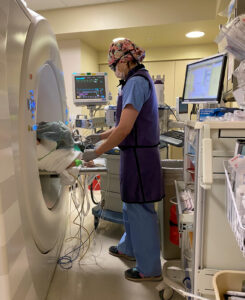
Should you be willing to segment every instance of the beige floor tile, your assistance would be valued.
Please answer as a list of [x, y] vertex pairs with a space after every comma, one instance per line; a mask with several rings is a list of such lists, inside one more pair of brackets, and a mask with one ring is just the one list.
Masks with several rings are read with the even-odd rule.
[[[156, 288], [159, 283], [150, 282], [140, 283], [130, 282], [124, 278], [124, 271], [134, 266], [134, 262], [130, 262], [110, 255], [107, 249], [112, 245], [117, 245], [120, 238], [123, 233], [123, 226], [119, 224], [111, 223], [104, 220], [101, 220], [98, 228], [92, 240], [88, 251], [81, 261], [78, 259], [74, 262], [71, 269], [65, 270], [57, 266], [55, 274], [49, 290], [47, 300], [124, 300], [160, 300], [158, 291]], [[93, 223], [94, 219], [91, 213], [86, 217], [84, 225], [90, 233], [93, 229]], [[70, 237], [76, 232], [78, 227], [74, 225], [68, 225], [66, 238]], [[72, 242], [65, 241], [63, 245], [62, 254], [66, 253]], [[83, 231], [83, 238], [86, 239], [86, 235]], [[71, 219], [74, 220], [74, 212]], [[174, 299], [180, 299], [179, 297]]]

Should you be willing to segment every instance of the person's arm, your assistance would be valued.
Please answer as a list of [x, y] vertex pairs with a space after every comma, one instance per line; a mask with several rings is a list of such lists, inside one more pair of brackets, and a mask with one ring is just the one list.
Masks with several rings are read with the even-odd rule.
[[104, 139], [108, 138], [114, 130], [114, 128], [107, 130], [106, 132], [93, 134], [86, 137], [85, 142], [86, 143], [91, 144], [95, 144]]
[[120, 121], [117, 127], [113, 128], [107, 140], [96, 149], [95, 152], [98, 156], [102, 155], [105, 152], [120, 144], [127, 136], [131, 131], [133, 127], [139, 113], [133, 106], [132, 104], [129, 104], [125, 106], [125, 107], [122, 111]]
[[111, 135], [115, 128], [115, 127], [112, 128], [102, 133], [101, 134], [101, 140], [106, 139]]

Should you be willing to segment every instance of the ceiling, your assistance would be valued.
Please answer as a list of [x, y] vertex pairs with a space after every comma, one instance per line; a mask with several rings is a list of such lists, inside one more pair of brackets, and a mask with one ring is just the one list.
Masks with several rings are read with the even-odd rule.
[[[98, 51], [108, 51], [108, 46], [115, 37], [125, 37], [135, 41], [144, 48], [156, 47], [168, 47], [182, 45], [192, 45], [213, 43], [219, 31], [219, 25], [224, 19], [219, 19], [217, 20], [193, 22], [167, 24], [156, 26], [139, 27], [110, 30], [97, 31], [56, 35], [58, 39], [74, 39], [78, 38], [80, 39]], [[205, 32], [205, 36], [197, 39], [189, 39], [185, 37], [186, 32], [197, 30]]]
[[[107, 51], [108, 46], [115, 37], [126, 37], [137, 42], [137, 44], [144, 48], [156, 47], [167, 47], [183, 45], [210, 44], [214, 42], [219, 30], [219, 24], [222, 24], [226, 22], [226, 18], [222, 18], [218, 16], [211, 19], [205, 20], [202, 18], [198, 19], [196, 15], [196, 11], [193, 10], [193, 14], [196, 18], [189, 17], [190, 22], [186, 21], [182, 22], [174, 21], [170, 24], [166, 24], [150, 26], [139, 26], [135, 24], [136, 26], [115, 29], [82, 31], [78, 32], [56, 33], [57, 39], [80, 39], [98, 51]], [[52, 12], [55, 19], [56, 17], [56, 11], [51, 11], [51, 9], [57, 9], [57, 16], [62, 10], [77, 6], [76, 11], [78, 11], [80, 6], [90, 6], [92, 10], [94, 6], [94, 11], [100, 11], [100, 4], [110, 4], [114, 2], [122, 2], [129, 6], [132, 3], [138, 1], [139, 4], [142, 0], [25, 0], [28, 7], [45, 15], [46, 12]], [[186, 32], [197, 30], [205, 31], [205, 36], [197, 39], [189, 39], [185, 37]], [[223, 6], [230, 0], [206, 0], [204, 1], [216, 3], [216, 10]], [[182, 14], [191, 15], [192, 7], [187, 6], [185, 11], [181, 12]], [[155, 2], [152, 0], [148, 0], [148, 3]], [[178, 0], [171, 0], [174, 2], [178, 3]], [[201, 3], [203, 0], [195, 0]], [[51, 23], [52, 27], [52, 20], [48, 18]], [[214, 10], [214, 16], [217, 14]], [[163, 2], [168, 0], [160, 0]], [[191, 20], [197, 20], [194, 22]], [[114, 28], [118, 28], [116, 25]]]
[[83, 6], [101, 4], [108, 3], [126, 1], [124, 0], [24, 0], [27, 4], [28, 7], [35, 11], [55, 9], [66, 8], [70, 7]]

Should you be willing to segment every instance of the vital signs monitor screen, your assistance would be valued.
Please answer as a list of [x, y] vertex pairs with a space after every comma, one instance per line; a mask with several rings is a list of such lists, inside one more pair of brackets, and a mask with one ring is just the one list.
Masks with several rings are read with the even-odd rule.
[[226, 59], [226, 55], [222, 54], [204, 59], [187, 65], [186, 69], [186, 73], [184, 89], [183, 94], [183, 101], [189, 103], [218, 102], [220, 101], [223, 85], [225, 71]]
[[108, 90], [107, 83], [107, 73], [82, 73], [80, 74], [74, 74], [73, 76], [74, 90], [74, 103], [79, 105], [88, 104], [98, 103], [99, 104], [105, 102], [107, 99], [107, 94]]

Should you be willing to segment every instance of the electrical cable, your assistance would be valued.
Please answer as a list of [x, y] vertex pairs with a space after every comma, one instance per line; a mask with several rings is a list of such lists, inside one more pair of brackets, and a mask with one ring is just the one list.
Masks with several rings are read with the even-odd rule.
[[[70, 199], [73, 200], [69, 202], [75, 206], [75, 210], [77, 210], [77, 216], [73, 219], [72, 224], [76, 225], [79, 227], [77, 232], [71, 237], [66, 239], [65, 241], [79, 240], [79, 244], [68, 251], [68, 249], [64, 252], [68, 252], [59, 258], [57, 263], [59, 264], [61, 268], [66, 269], [71, 269], [74, 262], [80, 255], [79, 264], [89, 250], [91, 243], [91, 237], [96, 231], [97, 227], [90, 232], [83, 226], [84, 218], [88, 213], [90, 206], [88, 205], [86, 213], [84, 210], [85, 199], [88, 198], [88, 190], [87, 175], [84, 176], [84, 180], [82, 185], [79, 179], [72, 175], [78, 183], [72, 185], [70, 192]], [[80, 191], [80, 197], [82, 200], [80, 204], [76, 201], [76, 188], [79, 187]], [[84, 242], [82, 239], [82, 231], [86, 232], [87, 237]], [[103, 206], [101, 212], [99, 216], [99, 221], [102, 217], [103, 213]], [[76, 221], [79, 217], [79, 222]], [[80, 210], [78, 209], [80, 205]], [[71, 205], [70, 208], [71, 210]], [[86, 249], [85, 247], [86, 244]]]
[[94, 182], [91, 183], [90, 188], [90, 194], [92, 202], [96, 205], [97, 205], [101, 202], [100, 201], [96, 202], [94, 196], [94, 190], [96, 190], [96, 186], [99, 184], [98, 183], [99, 178], [97, 176], [93, 179], [97, 181], [97, 183], [96, 185], [94, 188], [93, 184], [94, 186]]
[[[79, 242], [75, 246], [67, 248], [64, 255], [59, 257], [58, 262], [57, 262], [62, 269], [71, 269], [74, 261], [79, 258], [78, 264], [82, 266], [81, 262], [84, 257], [87, 253], [90, 247], [91, 243], [91, 239], [92, 235], [96, 233], [101, 217], [103, 220], [104, 208], [103, 201], [96, 203], [93, 204], [100, 204], [101, 208], [99, 215], [95, 217], [98, 219], [96, 227], [90, 232], [84, 227], [84, 221], [89, 211], [90, 207], [89, 202], [88, 187], [89, 185], [87, 181], [88, 177], [87, 175], [83, 176], [79, 176], [76, 178], [73, 174], [69, 174], [73, 176], [76, 181], [70, 188], [70, 216], [74, 212], [76, 212], [76, 217], [72, 220], [72, 224], [78, 226], [78, 230], [72, 235], [69, 238], [65, 239], [66, 243], [74, 240]], [[107, 184], [105, 192], [107, 196], [109, 184], [109, 175], [107, 179]], [[86, 199], [88, 204], [85, 212], [85, 205]], [[87, 234], [85, 240], [83, 238], [83, 233]], [[72, 212], [72, 202], [75, 208]], [[77, 195], [77, 187], [79, 190], [79, 195]], [[89, 146], [85, 145], [85, 149]], [[94, 183], [92, 182], [90, 186]], [[92, 201], [94, 199], [91, 197]], [[96, 262], [96, 256], [95, 259]]]
[[[81, 210], [79, 211], [76, 202], [75, 204], [74, 193], [73, 195], [74, 191], [73, 185], [71, 191], [70, 195], [74, 205], [78, 213], [78, 214], [75, 218], [72, 223], [79, 226], [79, 229], [77, 233], [72, 237], [66, 240], [66, 241], [74, 239], [78, 239], [80, 243], [79, 242], [79, 246], [74, 247], [73, 249], [64, 255], [59, 258], [57, 263], [64, 269], [68, 269], [72, 268], [72, 264], [79, 256], [81, 247], [83, 246], [82, 239], [82, 227], [84, 226], [81, 226], [82, 222], [81, 216], [82, 217], [81, 213], [83, 210], [84, 202], [84, 197], [81, 206]], [[76, 221], [79, 216], [80, 220], [80, 224], [78, 223], [76, 223]], [[73, 254], [76, 253], [74, 258], [72, 255]], [[79, 237], [76, 236], [79, 235]], [[77, 250], [77, 254], [76, 252]]]
[[190, 119], [191, 121], [192, 114], [197, 114], [197, 104], [193, 104], [192, 109], [190, 113]]
[[169, 108], [169, 109], [172, 113], [174, 116], [177, 122], [178, 120], [174, 112], [171, 107], [167, 104], [165, 102], [165, 106]]

